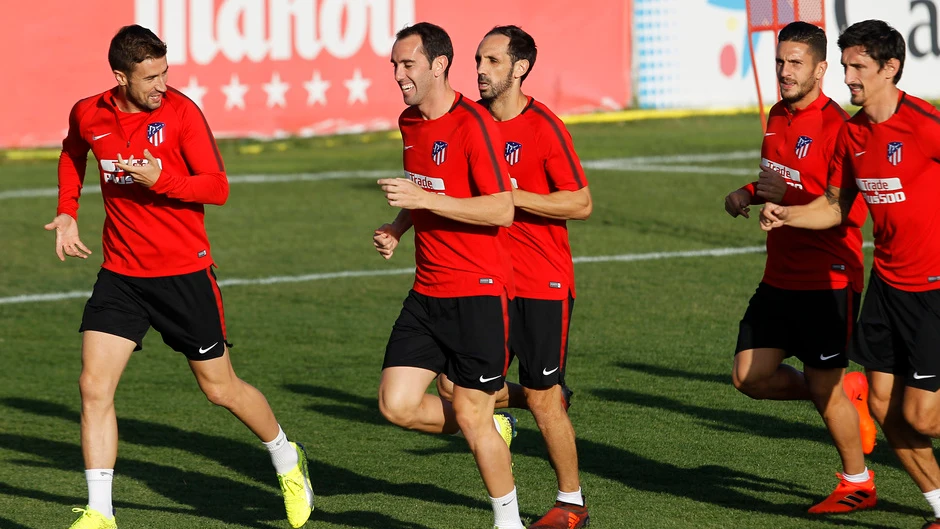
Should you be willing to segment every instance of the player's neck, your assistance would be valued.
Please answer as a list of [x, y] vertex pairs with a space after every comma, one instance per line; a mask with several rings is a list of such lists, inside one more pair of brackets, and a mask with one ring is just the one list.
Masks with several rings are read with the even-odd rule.
[[503, 96], [490, 101], [487, 106], [490, 113], [496, 121], [508, 121], [520, 115], [528, 103], [528, 98], [520, 89], [506, 91]]
[[125, 86], [119, 86], [118, 90], [114, 97], [114, 104], [118, 110], [124, 113], [137, 113], [143, 111], [127, 99], [126, 88]]
[[442, 88], [432, 91], [426, 95], [422, 102], [417, 105], [418, 110], [424, 119], [429, 120], [437, 119], [448, 113], [453, 105], [456, 97], [456, 93], [446, 81]]
[[788, 109], [791, 113], [795, 113], [804, 110], [815, 102], [822, 94], [817, 84], [817, 87], [808, 93], [798, 101], [787, 104]]
[[899, 95], [899, 89], [892, 83], [879, 93], [875, 95], [865, 102], [863, 109], [869, 120], [873, 123], [881, 123], [887, 121], [897, 111]]

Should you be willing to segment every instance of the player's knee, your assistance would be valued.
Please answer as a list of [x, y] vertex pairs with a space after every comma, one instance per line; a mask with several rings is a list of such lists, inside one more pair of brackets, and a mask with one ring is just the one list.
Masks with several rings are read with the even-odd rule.
[[758, 400], [762, 398], [761, 385], [759, 380], [755, 377], [744, 372], [736, 366], [732, 371], [732, 385], [741, 393], [753, 399], [757, 399]]
[[906, 421], [920, 434], [933, 438], [940, 437], [940, 418], [934, 406], [925, 405], [915, 400], [911, 399], [904, 405], [904, 416]]
[[565, 413], [563, 401], [560, 392], [560, 386], [554, 386], [551, 388], [541, 390], [525, 389], [526, 402], [530, 411], [537, 419], [543, 416], [556, 415]]
[[102, 377], [83, 371], [79, 378], [79, 387], [83, 406], [104, 404], [109, 404], [113, 402], [114, 390], [115, 385], [108, 380], [102, 379]]
[[384, 418], [391, 423], [404, 428], [411, 428], [415, 420], [417, 415], [415, 407], [404, 399], [388, 395], [380, 392], [379, 397], [379, 409]]
[[200, 387], [209, 402], [213, 404], [227, 409], [231, 409], [236, 398], [234, 384], [203, 384]]

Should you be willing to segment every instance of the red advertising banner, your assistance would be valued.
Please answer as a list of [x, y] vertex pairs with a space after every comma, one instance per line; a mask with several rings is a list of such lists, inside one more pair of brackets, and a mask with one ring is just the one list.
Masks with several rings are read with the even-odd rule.
[[625, 108], [630, 103], [630, 2], [611, 0], [528, 0], [499, 2], [481, 10], [479, 2], [443, 2], [428, 0], [135, 0], [131, 1], [87, 0], [78, 4], [64, 0], [43, 0], [45, 17], [36, 17], [35, 5], [21, 2], [6, 6], [0, 21], [0, 65], [7, 78], [0, 101], [0, 148], [54, 146], [64, 137], [69, 109], [79, 99], [102, 91], [116, 84], [106, 58], [110, 39], [119, 27], [134, 22], [150, 28], [168, 44], [169, 83], [199, 103], [217, 136], [264, 137], [300, 136], [391, 129], [404, 106], [388, 60], [396, 30], [420, 20], [444, 26], [454, 40], [455, 56], [450, 75], [453, 87], [476, 99], [474, 54], [481, 37], [495, 25], [517, 24], [534, 36], [539, 50], [537, 63], [525, 84], [525, 90], [561, 114]]

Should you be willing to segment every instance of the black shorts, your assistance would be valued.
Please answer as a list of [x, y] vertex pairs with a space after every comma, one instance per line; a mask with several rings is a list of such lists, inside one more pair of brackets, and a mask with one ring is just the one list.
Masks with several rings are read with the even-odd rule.
[[873, 371], [883, 372], [905, 377], [907, 386], [932, 391], [940, 390], [940, 289], [921, 292], [906, 292], [890, 286], [872, 272], [851, 350], [852, 360]]
[[546, 300], [516, 297], [511, 303], [510, 351], [519, 361], [519, 381], [522, 386], [533, 389], [544, 389], [563, 383], [566, 366], [570, 320], [575, 299], [569, 295], [567, 300]]
[[807, 366], [822, 369], [844, 368], [848, 366], [847, 350], [857, 312], [861, 295], [848, 287], [838, 290], [789, 290], [777, 288], [761, 282], [751, 300], [740, 325], [735, 353], [751, 349], [765, 348], [782, 349], [790, 356], [795, 356]]
[[96, 331], [126, 338], [136, 343], [135, 351], [142, 349], [142, 340], [151, 326], [160, 333], [165, 343], [191, 360], [205, 360], [221, 357], [227, 345], [221, 294], [214, 273], [211, 268], [183, 275], [151, 278], [131, 277], [100, 269], [91, 297], [86, 303], [79, 332]]
[[393, 327], [386, 350], [383, 367], [418, 367], [445, 374], [457, 386], [496, 392], [503, 387], [510, 359], [508, 345], [508, 301], [506, 296], [476, 296], [449, 298], [437, 298], [423, 295], [412, 290], [404, 301], [400, 314]]

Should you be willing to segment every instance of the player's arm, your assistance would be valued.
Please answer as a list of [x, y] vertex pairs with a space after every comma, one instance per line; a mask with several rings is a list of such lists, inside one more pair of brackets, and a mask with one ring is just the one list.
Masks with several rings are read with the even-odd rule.
[[561, 220], [586, 220], [592, 212], [593, 207], [590, 189], [586, 186], [576, 191], [562, 190], [556, 191], [546, 194], [533, 193], [516, 188], [512, 189], [512, 195], [515, 206], [527, 212], [544, 217]]
[[381, 255], [387, 260], [391, 258], [395, 249], [400, 241], [401, 236], [409, 230], [413, 224], [411, 217], [410, 210], [405, 209], [401, 209], [393, 222], [385, 224], [374, 231], [373, 239], [373, 243], [377, 251]]
[[493, 226], [509, 226], [512, 222], [514, 209], [511, 191], [507, 191], [465, 198], [455, 198], [426, 191], [407, 178], [390, 178], [377, 180], [386, 196], [389, 205], [407, 210], [424, 209], [444, 217], [461, 222], [478, 225]]
[[180, 115], [182, 130], [180, 134], [180, 147], [182, 154], [191, 175], [184, 172], [176, 173], [164, 170], [151, 188], [153, 191], [181, 201], [206, 204], [221, 205], [225, 203], [229, 194], [229, 186], [222, 159], [213, 135], [202, 113], [194, 103], [187, 101], [181, 107]]
[[66, 256], [85, 258], [92, 252], [80, 241], [77, 219], [79, 200], [86, 170], [87, 156], [90, 146], [81, 136], [80, 127], [79, 104], [76, 104], [70, 112], [68, 133], [63, 142], [63, 147], [59, 159], [57, 172], [58, 184], [58, 202], [56, 216], [51, 222], [44, 226], [45, 229], [56, 233], [55, 247], [58, 258], [64, 262]]
[[749, 218], [750, 205], [763, 203], [763, 199], [756, 197], [755, 193], [757, 182], [752, 182], [728, 194], [725, 198], [725, 209], [727, 213], [733, 217], [743, 216]]
[[544, 118], [544, 125], [537, 135], [537, 144], [552, 191], [547, 194], [538, 194], [516, 188], [512, 189], [515, 206], [527, 212], [544, 217], [561, 220], [586, 220], [591, 214], [594, 207], [582, 166], [573, 145], [571, 137], [563, 123], [552, 114], [542, 113], [537, 109]]

